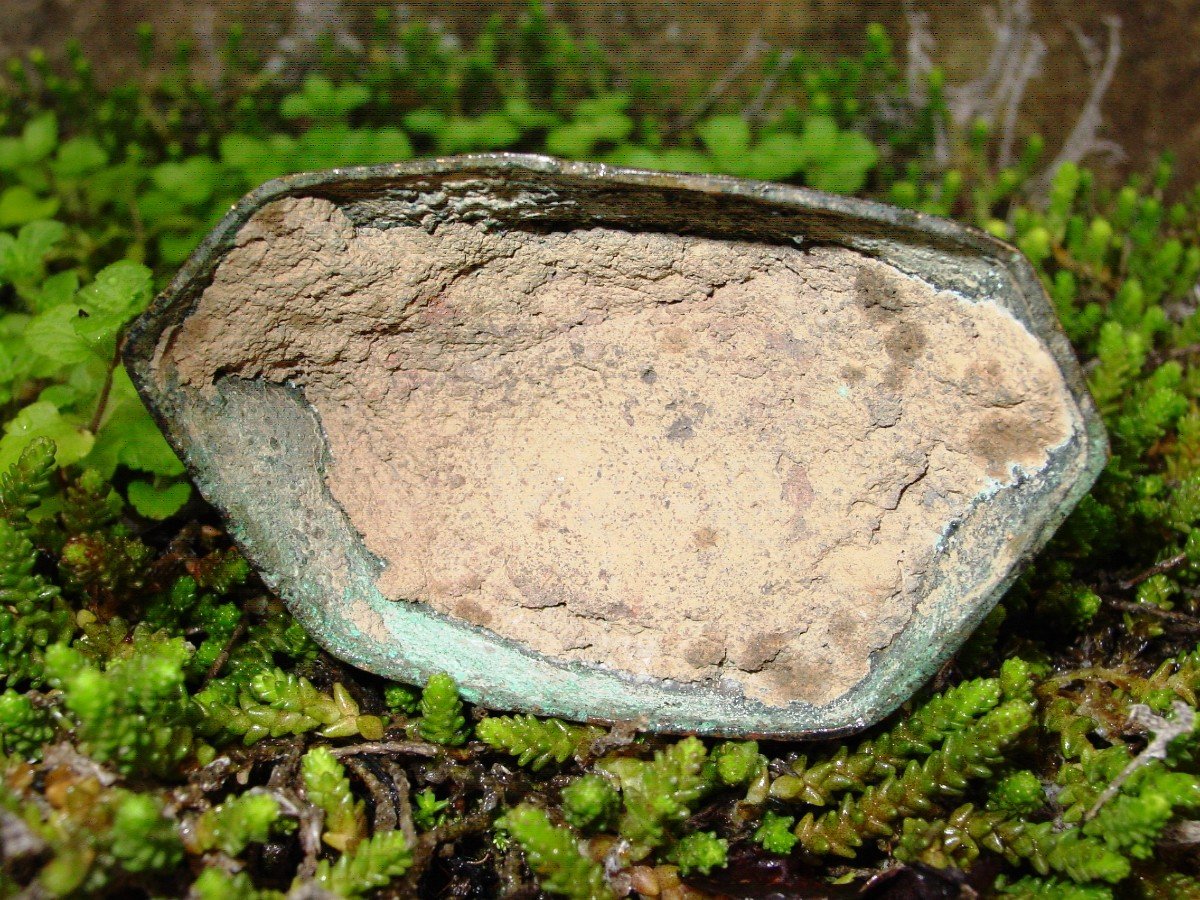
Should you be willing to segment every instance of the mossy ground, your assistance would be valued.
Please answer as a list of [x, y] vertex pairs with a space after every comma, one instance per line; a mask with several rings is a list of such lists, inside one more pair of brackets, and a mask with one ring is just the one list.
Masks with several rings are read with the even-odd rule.
[[[712, 102], [680, 110], [644, 75], [618, 70], [534, 6], [518, 21], [494, 21], [471, 48], [456, 49], [427, 27], [378, 17], [376, 41], [353, 58], [331, 41], [290, 71], [265, 71], [231, 33], [220, 88], [192, 79], [184, 51], [175, 70], [101, 90], [82, 52], [59, 70], [37, 55], [9, 62], [0, 92], [0, 472], [0, 894], [232, 897], [321, 889], [343, 896], [691, 896], [958, 896], [962, 888], [1030, 897], [1198, 896], [1195, 845], [1200, 791], [1194, 722], [1200, 679], [1200, 313], [1200, 193], [1166, 203], [1170, 164], [1116, 187], [1069, 159], [1051, 167], [1036, 136], [1012, 154], [985, 116], [956, 125], [938, 69], [918, 69], [908, 82], [885, 33], [872, 28], [863, 57], [825, 62], [769, 54], [752, 96], [698, 92]], [[242, 562], [147, 415], [116, 360], [124, 328], [234, 198], [265, 179], [291, 171], [498, 148], [549, 151], [562, 156], [775, 179], [874, 197], [964, 220], [1016, 243], [1042, 275], [1111, 432], [1114, 457], [1094, 490], [959, 656], [898, 714], [868, 734], [834, 744], [709, 742], [600, 730], [463, 707], [446, 678], [421, 691], [385, 683], [323, 655]]]

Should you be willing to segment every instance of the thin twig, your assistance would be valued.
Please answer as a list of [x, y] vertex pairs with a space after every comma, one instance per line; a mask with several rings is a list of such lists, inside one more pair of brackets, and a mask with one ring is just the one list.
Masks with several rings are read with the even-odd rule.
[[46, 769], [65, 768], [84, 778], [95, 778], [101, 785], [106, 787], [116, 783], [119, 779], [118, 775], [80, 752], [70, 743], [64, 740], [52, 745], [45, 750], [43, 764]]
[[0, 860], [7, 863], [18, 859], [40, 855], [47, 849], [47, 844], [21, 817], [5, 809], [0, 809]]
[[1160, 840], [1163, 845], [1182, 847], [1190, 847], [1200, 844], [1200, 821], [1190, 820], [1182, 820], [1167, 826], [1162, 833]]
[[1182, 347], [1170, 349], [1165, 354], [1166, 358], [1171, 359], [1183, 358], [1200, 352], [1200, 343], [1192, 343]]
[[797, 54], [792, 48], [785, 48], [780, 54], [770, 73], [764, 80], [755, 97], [742, 113], [742, 117], [752, 126], [757, 125], [764, 113], [768, 102], [775, 92], [785, 72]]
[[1189, 560], [1186, 553], [1181, 552], [1146, 569], [1132, 578], [1118, 583], [1118, 587], [1122, 590], [1129, 590], [1154, 576], [1171, 571], [1183, 565]]
[[395, 786], [397, 800], [398, 828], [404, 835], [410, 846], [415, 846], [417, 839], [417, 832], [414, 824], [410, 793], [411, 788], [405, 771], [391, 759], [384, 761], [385, 767]]
[[88, 431], [94, 434], [98, 431], [107, 408], [116, 369], [120, 363], [123, 337], [119, 337], [116, 343], [113, 355], [109, 363], [93, 415], [88, 426]]
[[411, 872], [422, 873], [435, 853], [438, 846], [444, 843], [458, 840], [467, 835], [484, 831], [492, 824], [492, 815], [488, 812], [477, 812], [470, 815], [444, 823], [421, 835], [415, 844]]
[[1171, 721], [1154, 713], [1145, 704], [1136, 704], [1132, 707], [1128, 721], [1128, 725], [1140, 725], [1152, 734], [1151, 742], [1135, 757], [1130, 761], [1097, 798], [1084, 820], [1089, 821], [1097, 815], [1105, 804], [1111, 800], [1134, 772], [1154, 760], [1163, 760], [1166, 756], [1169, 744], [1176, 738], [1191, 733], [1195, 724], [1196, 710], [1181, 701], [1174, 701], [1175, 716]]
[[1042, 60], [1046, 51], [1046, 44], [1036, 35], [1030, 35], [1019, 63], [1014, 72], [1003, 114], [998, 162], [1000, 168], [1008, 168], [1012, 163], [1018, 113], [1030, 82], [1040, 74]]
[[999, 16], [990, 8], [985, 9], [986, 21], [994, 36], [994, 43], [984, 70], [980, 75], [961, 86], [947, 91], [950, 96], [950, 109], [955, 122], [961, 126], [978, 118], [994, 123], [996, 114], [1007, 94], [1011, 83], [1011, 74], [1023, 56], [1032, 18], [1028, 0], [1011, 0], [1002, 5]]
[[928, 98], [928, 86], [927, 79], [934, 66], [932, 55], [936, 42], [929, 25], [929, 13], [916, 8], [911, 0], [904, 0], [903, 8], [908, 30], [908, 38], [906, 46], [906, 62], [905, 78], [908, 100], [916, 107], [923, 106]]
[[323, 812], [310, 802], [299, 797], [294, 791], [275, 790], [276, 796], [287, 796], [296, 810], [296, 814], [299, 824], [298, 834], [303, 856], [297, 870], [297, 877], [303, 881], [311, 878], [316, 871], [321, 850], [321, 838], [324, 816]]
[[1115, 609], [1136, 614], [1146, 614], [1159, 619], [1182, 630], [1195, 633], [1200, 633], [1200, 620], [1186, 614], [1167, 610], [1163, 610], [1153, 605], [1121, 600], [1108, 596], [1101, 595], [1102, 602]]
[[1092, 87], [1072, 130], [1055, 158], [1038, 179], [1040, 187], [1046, 188], [1059, 168], [1066, 162], [1078, 163], [1090, 153], [1096, 151], [1107, 152], [1118, 158], [1124, 154], [1115, 142], [1098, 138], [1097, 133], [1104, 122], [1101, 107], [1113, 79], [1122, 52], [1120, 38], [1121, 20], [1115, 16], [1107, 16], [1105, 22], [1108, 32], [1108, 43], [1102, 63], [1092, 74], [1093, 82]]
[[668, 131], [669, 136], [689, 129], [714, 106], [728, 90], [767, 49], [769, 45], [761, 38], [761, 32], [756, 31], [736, 59], [712, 85], [698, 104], [676, 121]]
[[234, 646], [245, 634], [247, 630], [247, 618], [244, 612], [230, 637], [207, 671], [202, 682], [202, 686], [217, 677], [228, 660]]
[[384, 741], [382, 742], [368, 742], [336, 748], [332, 748], [331, 753], [338, 758], [367, 754], [392, 755], [411, 755], [429, 757], [435, 757], [441, 753], [442, 749], [432, 744], [413, 741]]
[[617, 722], [609, 731], [604, 733], [588, 744], [576, 758], [578, 763], [582, 766], [590, 765], [594, 761], [609, 751], [621, 748], [633, 743], [639, 732], [645, 728], [646, 721]]
[[398, 811], [394, 786], [388, 786], [365, 760], [354, 757], [346, 758], [345, 764], [364, 784], [371, 796], [374, 811], [372, 829], [374, 833], [393, 830], [397, 827]]

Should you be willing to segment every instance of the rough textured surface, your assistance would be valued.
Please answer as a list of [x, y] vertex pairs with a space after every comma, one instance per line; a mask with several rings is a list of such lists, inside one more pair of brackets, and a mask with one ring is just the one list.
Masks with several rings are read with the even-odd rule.
[[288, 199], [269, 204], [244, 227], [193, 314], [159, 347], [163, 359], [194, 387], [228, 376], [296, 383], [318, 412], [333, 456], [328, 485], [367, 544], [387, 565], [379, 586], [388, 597], [423, 602], [552, 655], [678, 680], [722, 679], [767, 702], [827, 702], [848, 690], [907, 621], [944, 529], [974, 498], [1045, 464], [1044, 450], [1069, 437], [1071, 404], [1053, 360], [1015, 318], [990, 303], [971, 304], [848, 250], [793, 248], [601, 229], [491, 233], [466, 224], [441, 225], [437, 230], [356, 228], [326, 200]]

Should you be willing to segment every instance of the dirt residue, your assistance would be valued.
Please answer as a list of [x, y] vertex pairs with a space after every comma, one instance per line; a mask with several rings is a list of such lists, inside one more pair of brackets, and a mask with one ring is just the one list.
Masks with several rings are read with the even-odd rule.
[[461, 223], [435, 230], [357, 228], [326, 200], [276, 201], [246, 225], [193, 313], [161, 356], [185, 382], [204, 387], [221, 375], [286, 381], [301, 387], [321, 419], [333, 458], [327, 485], [371, 550], [387, 564], [378, 586], [390, 598], [423, 602], [548, 654], [645, 675], [690, 681], [718, 679], [768, 703], [828, 702], [866, 675], [870, 654], [889, 643], [908, 620], [944, 530], [982, 493], [1046, 463], [1045, 449], [1070, 436], [1072, 405], [1052, 358], [1010, 314], [989, 303], [973, 304], [848, 250], [792, 248], [595, 228], [555, 233], [493, 232]]

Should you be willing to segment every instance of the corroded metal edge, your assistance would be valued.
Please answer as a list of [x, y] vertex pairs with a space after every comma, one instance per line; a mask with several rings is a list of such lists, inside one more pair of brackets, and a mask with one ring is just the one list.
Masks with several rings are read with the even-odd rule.
[[[1107, 460], [1107, 437], [1076, 360], [1033, 269], [1014, 248], [982, 232], [953, 222], [876, 203], [775, 184], [724, 177], [661, 173], [515, 154], [485, 154], [295, 175], [269, 182], [246, 196], [225, 216], [130, 331], [124, 357], [135, 385], [202, 492], [226, 518], [232, 537], [310, 632], [335, 655], [388, 677], [420, 683], [436, 670], [454, 675], [467, 697], [486, 705], [599, 722], [635, 720], [650, 730], [773, 737], [834, 736], [870, 725], [896, 708], [953, 654], [1091, 486]], [[160, 338], [186, 318], [240, 227], [264, 204], [286, 196], [322, 196], [370, 218], [373, 197], [409, 207], [409, 225], [464, 217], [495, 225], [508, 220], [562, 227], [596, 221], [588, 207], [588, 192], [617, 200], [621, 213], [604, 212], [605, 224], [781, 242], [840, 244], [877, 257], [936, 286], [999, 302], [1021, 320], [1054, 357], [1076, 404], [1076, 431], [1039, 474], [982, 499], [943, 540], [942, 567], [902, 633], [872, 658], [871, 672], [848, 693], [823, 707], [800, 702], [773, 708], [708, 685], [674, 683], [546, 657], [480, 628], [415, 604], [386, 600], [373, 585], [381, 563], [368, 553], [323, 483], [326, 444], [315, 417], [297, 390], [262, 383], [224, 380], [209, 400], [155, 375], [153, 362]], [[230, 426], [239, 419], [257, 440], [242, 443]], [[503, 201], [489, 193], [511, 185], [516, 187]]]

